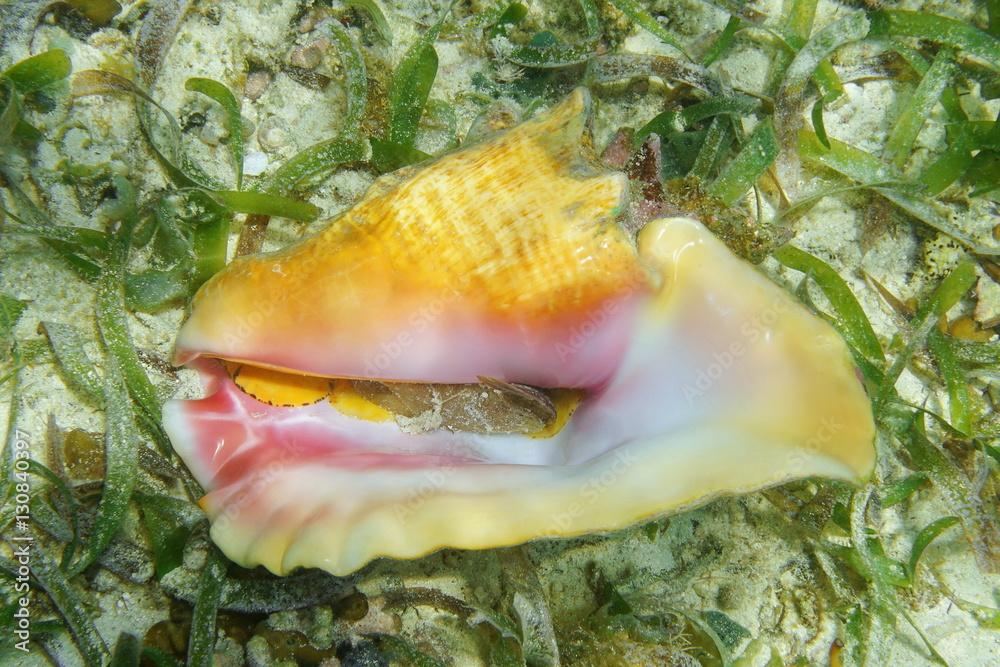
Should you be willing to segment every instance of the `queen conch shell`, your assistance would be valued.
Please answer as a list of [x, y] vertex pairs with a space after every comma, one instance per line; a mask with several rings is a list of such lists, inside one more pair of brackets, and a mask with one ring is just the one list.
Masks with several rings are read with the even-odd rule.
[[[411, 559], [445, 547], [477, 549], [620, 528], [726, 494], [743, 493], [811, 475], [858, 481], [872, 471], [874, 427], [870, 407], [846, 346], [833, 329], [729, 250], [697, 221], [679, 217], [647, 223], [634, 242], [617, 222], [627, 209], [625, 175], [600, 171], [589, 158], [586, 91], [579, 90], [553, 109], [486, 141], [378, 180], [362, 200], [318, 234], [279, 252], [236, 260], [201, 289], [177, 341], [176, 358], [200, 371], [208, 394], [202, 399], [169, 401], [163, 413], [172, 444], [208, 493], [201, 502], [212, 521], [211, 536], [230, 559], [283, 574], [301, 565], [347, 575], [379, 556]], [[479, 433], [445, 428], [410, 433], [364, 398], [343, 389], [346, 379], [452, 384], [475, 383], [484, 378], [584, 395], [574, 414], [563, 405], [556, 425], [539, 434]]]

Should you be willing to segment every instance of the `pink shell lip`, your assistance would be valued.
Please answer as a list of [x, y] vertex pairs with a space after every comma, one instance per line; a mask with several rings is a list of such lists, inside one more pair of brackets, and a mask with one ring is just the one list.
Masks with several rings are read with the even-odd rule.
[[[416, 435], [404, 433], [393, 423], [373, 423], [344, 415], [326, 401], [299, 408], [276, 407], [259, 402], [238, 388], [214, 355], [179, 346], [177, 356], [200, 375], [205, 394], [202, 399], [167, 402], [163, 418], [174, 447], [207, 489], [236, 483], [241, 475], [270, 464], [276, 455], [285, 460], [292, 454], [346, 469], [388, 469], [498, 463], [537, 465], [561, 465], [568, 462], [562, 444], [569, 437], [564, 430], [546, 446], [544, 456], [519, 456], [526, 446], [515, 437], [445, 432]], [[651, 295], [644, 288], [601, 303], [599, 307], [560, 332], [560, 337], [534, 335], [528, 362], [520, 361], [515, 367], [491, 366], [489, 352], [505, 334], [485, 333], [473, 345], [480, 352], [457, 355], [461, 364], [474, 357], [479, 363], [466, 373], [473, 383], [482, 375], [539, 386], [587, 389], [583, 409], [605, 388], [622, 361], [639, 313]], [[263, 362], [251, 352], [223, 359], [307, 374], [309, 369]], [[364, 379], [396, 380], [399, 374], [389, 371], [388, 376], [362, 375]], [[401, 349], [388, 356], [391, 362], [411, 350]], [[439, 368], [426, 381], [441, 382]], [[539, 439], [528, 443], [537, 453]], [[513, 349], [524, 340], [516, 340]], [[274, 447], [256, 447], [272, 443]], [[576, 369], [567, 375], [565, 369]]]
[[[401, 451], [367, 449], [358, 439], [389, 433], [388, 424], [368, 422], [343, 415], [325, 401], [298, 408], [275, 407], [258, 401], [238, 388], [218, 361], [203, 359], [195, 363], [207, 394], [203, 399], [170, 402], [170, 414], [164, 417], [174, 442], [181, 441], [176, 409], [187, 410], [184, 416], [189, 426], [197, 423], [198, 432], [193, 441], [199, 446], [192, 460], [203, 473], [199, 478], [206, 486], [214, 488], [235, 483], [249, 471], [264, 469], [275, 461], [294, 458], [297, 463], [321, 462], [346, 469], [432, 467], [444, 464], [475, 463], [481, 460], [413, 442], [411, 447], [399, 447], [400, 436], [386, 446], [398, 446]], [[270, 443], [275, 446], [254, 446]]]
[[[572, 463], [568, 444], [574, 421], [586, 422], [582, 414], [607, 385], [614, 370], [620, 366], [628, 340], [627, 331], [634, 326], [639, 309], [648, 299], [648, 295], [632, 295], [624, 300], [609, 304], [573, 329], [569, 338], [548, 344], [553, 365], [566, 365], [582, 357], [591, 361], [593, 368], [586, 372], [588, 396], [566, 427], [552, 439], [524, 441], [524, 437], [439, 431], [416, 435], [403, 432], [394, 422], [370, 422], [345, 415], [324, 400], [316, 404], [295, 408], [275, 407], [258, 401], [237, 387], [218, 359], [190, 352], [188, 366], [199, 372], [205, 395], [200, 399], [168, 402], [164, 409], [164, 422], [173, 445], [200, 482], [209, 490], [228, 487], [271, 467], [294, 460], [298, 464], [319, 464], [345, 470], [397, 470], [497, 464], [512, 465], [560, 466]], [[591, 354], [595, 341], [599, 342], [600, 356]], [[522, 375], [506, 375], [519, 381]]]
[[258, 401], [238, 388], [217, 360], [203, 358], [194, 362], [193, 367], [199, 372], [206, 395], [202, 399], [169, 401], [164, 408], [164, 421], [172, 442], [201, 483], [208, 488], [219, 488], [238, 482], [243, 476], [265, 468], [278, 460], [300, 463], [321, 463], [345, 469], [402, 469], [481, 464], [500, 462], [518, 465], [554, 465], [566, 463], [562, 449], [556, 446], [565, 436], [550, 439], [545, 449], [508, 446], [519, 437], [438, 431], [416, 435], [403, 432], [394, 422], [371, 422], [344, 415], [326, 401], [296, 408], [276, 407]]
[[359, 349], [334, 351], [325, 357], [312, 354], [323, 346], [311, 341], [298, 345], [289, 340], [279, 346], [268, 344], [263, 352], [251, 341], [235, 335], [230, 341], [204, 338], [185, 324], [175, 348], [174, 363], [193, 367], [202, 358], [217, 358], [289, 372], [335, 378], [370, 379], [400, 382], [476, 383], [480, 376], [544, 387], [593, 389], [608, 381], [624, 354], [634, 317], [651, 292], [644, 285], [626, 289], [587, 312], [574, 315], [545, 330], [526, 331], [524, 325], [486, 321], [463, 315], [460, 306], [398, 330], [384, 340], [374, 340]]

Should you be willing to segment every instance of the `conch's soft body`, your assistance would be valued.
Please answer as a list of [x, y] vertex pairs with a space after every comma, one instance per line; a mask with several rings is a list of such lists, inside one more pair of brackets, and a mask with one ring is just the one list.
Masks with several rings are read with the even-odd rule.
[[[345, 575], [379, 556], [413, 558], [444, 547], [487, 548], [547, 537], [611, 530], [728, 493], [741, 493], [808, 475], [854, 480], [868, 475], [874, 462], [871, 410], [846, 348], [834, 330], [733, 254], [696, 221], [680, 218], [651, 221], [634, 242], [615, 221], [625, 209], [626, 181], [622, 174], [600, 172], [586, 158], [586, 92], [578, 91], [555, 109], [485, 142], [378, 181], [364, 199], [316, 236], [276, 254], [238, 260], [204, 286], [178, 339], [177, 358], [201, 371], [208, 395], [201, 400], [172, 401], [165, 407], [165, 426], [177, 451], [208, 491], [202, 503], [212, 520], [212, 537], [231, 559], [248, 566], [260, 564], [279, 574], [303, 565]], [[563, 428], [546, 437], [437, 430], [415, 433], [326, 399], [327, 378], [374, 378], [394, 382], [475, 383], [483, 376], [510, 383], [583, 390], [587, 395]], [[288, 408], [259, 401], [238, 386], [228, 371], [235, 365], [278, 372], [307, 397]]]

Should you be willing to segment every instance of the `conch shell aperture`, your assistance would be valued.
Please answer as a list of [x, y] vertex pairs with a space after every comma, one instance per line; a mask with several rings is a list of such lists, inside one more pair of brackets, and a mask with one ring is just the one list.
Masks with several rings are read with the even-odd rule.
[[[580, 89], [552, 110], [483, 142], [377, 180], [361, 201], [317, 235], [276, 253], [237, 260], [202, 287], [178, 339], [176, 358], [200, 370], [207, 397], [167, 402], [163, 420], [174, 447], [207, 491], [202, 503], [212, 521], [211, 537], [233, 561], [283, 574], [303, 565], [346, 575], [379, 556], [414, 558], [444, 547], [479, 549], [619, 528], [712, 499], [814, 475], [855, 481], [870, 474], [874, 461], [872, 414], [846, 346], [833, 329], [732, 253], [698, 222], [680, 217], [647, 223], [635, 243], [617, 222], [626, 209], [627, 179], [595, 167], [586, 142], [588, 95]], [[557, 426], [536, 434], [404, 429], [381, 407], [339, 388], [349, 379], [470, 385], [483, 379], [584, 395], [574, 413], [561, 407]]]

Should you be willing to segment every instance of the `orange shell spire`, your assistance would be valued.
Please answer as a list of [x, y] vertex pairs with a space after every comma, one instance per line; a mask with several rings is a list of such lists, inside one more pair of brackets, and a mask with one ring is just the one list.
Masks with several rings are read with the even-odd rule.
[[[387, 347], [407, 345], [398, 336], [419, 338], [423, 329], [433, 329], [439, 342], [489, 331], [510, 339], [532, 330], [532, 341], [517, 340], [515, 346], [537, 346], [561, 339], [603, 305], [647, 288], [649, 278], [637, 259], [633, 242], [616, 221], [624, 206], [627, 184], [624, 174], [597, 169], [584, 136], [590, 97], [581, 89], [547, 113], [488, 140], [422, 165], [381, 177], [357, 205], [334, 220], [323, 232], [277, 253], [239, 259], [209, 281], [194, 298], [191, 317], [178, 338], [177, 359], [183, 362], [201, 354], [330, 376], [359, 376], [422, 381], [419, 369], [371, 363]], [[453, 381], [476, 381], [456, 370]]]

